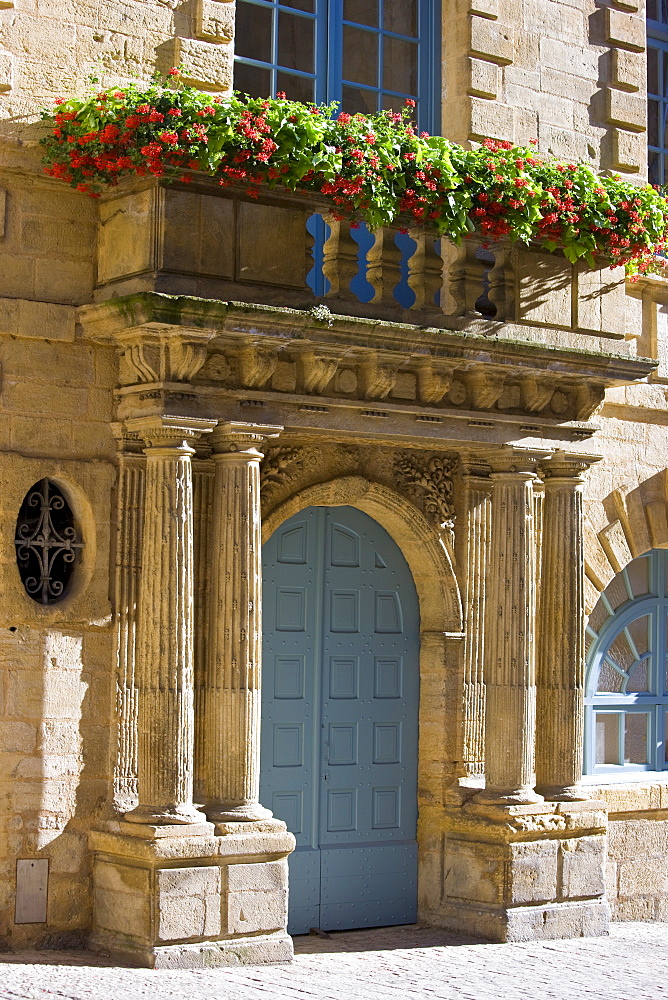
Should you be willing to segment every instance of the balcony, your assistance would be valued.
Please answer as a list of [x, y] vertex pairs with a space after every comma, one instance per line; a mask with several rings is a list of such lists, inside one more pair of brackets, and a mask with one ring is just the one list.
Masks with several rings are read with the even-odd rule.
[[[635, 341], [626, 334], [640, 328], [641, 297], [628, 292], [622, 268], [594, 270], [531, 246], [483, 245], [479, 239], [466, 240], [461, 247], [417, 229], [397, 242], [398, 228], [386, 228], [369, 237], [369, 250], [362, 249], [349, 225], [329, 218], [321, 260], [324, 294], [316, 298], [311, 287], [318, 269], [309, 220], [328, 211], [316, 196], [264, 191], [254, 200], [243, 189], [223, 188], [205, 179], [169, 185], [153, 180], [126, 182], [101, 199], [96, 304], [80, 310], [84, 332], [96, 339], [121, 338], [126, 364], [121, 373], [127, 401], [135, 384], [156, 383], [158, 394], [183, 379], [169, 367], [169, 337], [207, 334], [207, 358], [193, 380], [231, 405], [264, 407], [268, 419], [301, 427], [307, 414], [354, 411], [376, 421], [393, 415], [395, 428], [421, 420], [421, 432], [444, 435], [443, 424], [455, 423], [473, 440], [552, 437], [567, 441], [590, 436], [595, 426], [586, 423], [603, 399], [605, 388], [644, 379], [655, 364], [634, 356]], [[132, 361], [128, 344], [141, 341], [146, 370]], [[132, 412], [142, 412], [135, 396]], [[355, 294], [362, 283], [367, 294]]]

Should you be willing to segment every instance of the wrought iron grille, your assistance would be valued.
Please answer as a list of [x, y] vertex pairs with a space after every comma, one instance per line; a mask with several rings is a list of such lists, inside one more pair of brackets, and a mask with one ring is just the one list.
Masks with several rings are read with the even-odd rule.
[[73, 513], [63, 493], [53, 481], [45, 478], [34, 485], [26, 495], [18, 514], [15, 542], [18, 567], [25, 590], [37, 602], [45, 605], [54, 603], [61, 599], [66, 593], [79, 551], [83, 546], [76, 527]]

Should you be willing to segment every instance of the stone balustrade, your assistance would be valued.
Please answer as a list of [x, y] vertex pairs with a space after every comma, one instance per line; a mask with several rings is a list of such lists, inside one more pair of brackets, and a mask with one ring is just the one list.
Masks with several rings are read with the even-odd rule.
[[[372, 234], [326, 214], [331, 206], [318, 196], [265, 190], [254, 200], [241, 188], [221, 188], [207, 177], [189, 184], [168, 184], [153, 180], [125, 182], [101, 199], [96, 300], [145, 291], [308, 309], [320, 301], [334, 313], [458, 330], [476, 320], [495, 324], [522, 324], [528, 339], [541, 339], [543, 330], [561, 331], [562, 346], [576, 346], [583, 335], [621, 340], [640, 303], [626, 294], [623, 269], [592, 269], [584, 263], [572, 265], [563, 256], [516, 244], [486, 244], [476, 235], [459, 246], [411, 225], [387, 227]], [[318, 238], [313, 236], [315, 219], [321, 219]]]

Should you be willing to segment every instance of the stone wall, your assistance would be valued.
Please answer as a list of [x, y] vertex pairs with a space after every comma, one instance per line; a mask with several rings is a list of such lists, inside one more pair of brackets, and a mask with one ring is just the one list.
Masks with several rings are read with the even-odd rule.
[[607, 895], [611, 906], [613, 919], [623, 921], [668, 921], [668, 783], [649, 782], [597, 786], [593, 794], [607, 803], [609, 809], [608, 854], [606, 869]]
[[524, 143], [534, 138], [543, 152], [641, 176], [646, 172], [645, 69], [644, 0], [546, 0], [538, 4], [492, 0], [454, 0], [443, 5], [444, 33], [443, 84], [443, 134], [460, 141], [479, 140], [489, 136]]
[[221, 91], [230, 89], [234, 4], [228, 0], [118, 0], [83, 0], [29, 0], [25, 2], [3, 0], [0, 4], [0, 119], [32, 112], [59, 96], [71, 96], [87, 89], [89, 75], [94, 74], [103, 86], [129, 82], [135, 78], [148, 79], [155, 69], [165, 71], [175, 65], [183, 65], [185, 79], [204, 90]]

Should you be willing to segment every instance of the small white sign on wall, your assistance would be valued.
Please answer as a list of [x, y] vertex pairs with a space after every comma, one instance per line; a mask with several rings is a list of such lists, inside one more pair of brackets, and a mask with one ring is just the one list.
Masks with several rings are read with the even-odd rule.
[[15, 923], [41, 923], [47, 921], [47, 902], [49, 863], [48, 859], [18, 859], [16, 870], [16, 890]]

